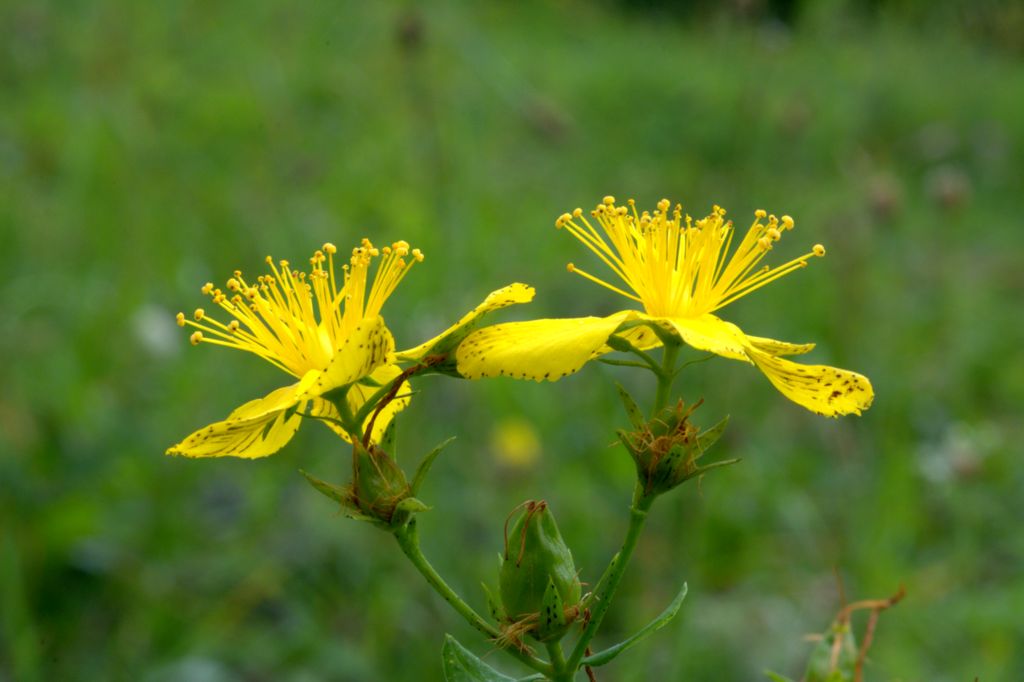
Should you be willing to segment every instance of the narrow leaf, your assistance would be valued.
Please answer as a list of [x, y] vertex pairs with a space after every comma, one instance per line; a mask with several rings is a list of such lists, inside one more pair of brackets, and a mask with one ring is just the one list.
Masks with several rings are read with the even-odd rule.
[[299, 471], [314, 488], [322, 494], [335, 501], [347, 506], [350, 502], [349, 493], [346, 487], [340, 486], [327, 482], [315, 477], [304, 470], [300, 469]]
[[505, 616], [504, 611], [499, 602], [494, 596], [486, 583], [480, 583], [485, 593], [490, 614], [495, 621], [500, 622], [504, 619]]
[[496, 671], [482, 661], [458, 642], [450, 635], [446, 635], [442, 651], [442, 662], [446, 682], [515, 682], [514, 678], [509, 677]]
[[624, 651], [632, 647], [655, 632], [661, 629], [671, 621], [677, 614], [687, 593], [688, 588], [685, 583], [680, 592], [664, 611], [655, 619], [628, 639], [604, 650], [583, 659], [582, 664], [594, 667], [608, 663]]
[[765, 675], [773, 682], [794, 682], [791, 679], [782, 675], [766, 670]]
[[698, 435], [697, 441], [701, 455], [705, 452], [720, 438], [724, 431], [729, 420], [728, 415], [714, 426]]
[[431, 507], [430, 507], [417, 498], [413, 497], [408, 497], [401, 500], [395, 507], [396, 511], [403, 511], [411, 513], [418, 513], [431, 510]]
[[643, 428], [645, 421], [643, 414], [636, 402], [632, 397], [620, 384], [616, 384], [620, 396], [630, 421], [635, 429], [639, 429]]
[[379, 445], [385, 452], [394, 457], [395, 447], [396, 421], [393, 418], [388, 424], [381, 438]]
[[552, 579], [550, 577], [542, 599], [542, 609], [541, 613], [542, 623], [541, 632], [549, 632], [565, 627], [565, 622], [564, 605], [561, 597]]
[[411, 485], [411, 494], [416, 495], [425, 479], [434, 461], [440, 453], [455, 437], [453, 436], [444, 441], [438, 445], [428, 453], [424, 457], [418, 466]]

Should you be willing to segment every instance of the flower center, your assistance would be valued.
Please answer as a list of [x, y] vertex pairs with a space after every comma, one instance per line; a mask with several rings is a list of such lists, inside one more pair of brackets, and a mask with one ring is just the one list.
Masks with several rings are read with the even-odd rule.
[[[266, 260], [271, 272], [258, 277], [252, 285], [236, 270], [226, 284], [227, 293], [209, 282], [201, 290], [232, 317], [227, 325], [207, 315], [203, 308], [197, 308], [190, 320], [182, 313], [177, 313], [177, 324], [197, 328], [190, 338], [194, 346], [204, 342], [250, 352], [300, 379], [309, 370], [322, 370], [358, 323], [363, 319], [379, 315], [382, 306], [415, 262], [423, 261], [423, 253], [403, 241], [379, 249], [363, 238], [361, 246], [354, 248], [348, 264], [342, 266], [343, 278], [337, 281], [334, 264], [335, 245], [327, 243], [310, 258], [311, 269], [308, 273], [291, 269], [289, 261], [281, 260], [276, 265], [269, 255]], [[377, 258], [377, 266], [371, 282], [370, 269]]]
[[755, 221], [730, 255], [735, 230], [731, 221], [724, 220], [725, 210], [716, 205], [706, 218], [694, 220], [677, 204], [670, 213], [670, 201], [662, 199], [653, 212], [638, 213], [633, 200], [628, 200], [629, 208], [616, 205], [614, 197], [607, 196], [591, 213], [600, 231], [578, 209], [557, 218], [556, 227], [566, 229], [600, 258], [625, 284], [632, 293], [568, 264], [568, 270], [642, 304], [647, 314], [664, 317], [695, 317], [712, 312], [795, 270], [807, 266], [807, 258], [824, 255], [825, 249], [819, 244], [807, 253], [779, 266], [757, 266], [783, 233], [793, 228], [794, 222], [788, 215], [779, 219], [761, 210], [755, 211]]

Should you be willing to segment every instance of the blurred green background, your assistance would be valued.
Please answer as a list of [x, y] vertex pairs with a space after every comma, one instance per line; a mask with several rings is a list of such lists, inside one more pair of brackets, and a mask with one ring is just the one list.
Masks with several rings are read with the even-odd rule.
[[[324, 3], [316, 7], [267, 2], [8, 2], [0, 3], [0, 312], [0, 680], [439, 680], [439, 650], [446, 630], [483, 655], [489, 648], [431, 592], [383, 533], [343, 518], [296, 473], [300, 466], [332, 481], [345, 479], [346, 453], [326, 429], [307, 424], [285, 452], [263, 461], [168, 459], [165, 447], [287, 379], [257, 358], [189, 344], [172, 315], [202, 304], [201, 283], [260, 268], [266, 253], [300, 262], [321, 244], [407, 239], [428, 254], [384, 309], [400, 346], [418, 344], [508, 281], [533, 283], [538, 299], [504, 318], [606, 314], [625, 301], [564, 271], [566, 261], [589, 262], [581, 246], [552, 226], [556, 215], [610, 193], [649, 206], [668, 196], [700, 216], [718, 202], [742, 225], [759, 206], [798, 220], [776, 258], [825, 243], [830, 256], [729, 308], [725, 315], [751, 333], [820, 344], [810, 359], [856, 369], [873, 378], [877, 400], [863, 418], [823, 420], [786, 401], [752, 368], [719, 359], [684, 372], [683, 394], [706, 399], [698, 419], [733, 418], [720, 452], [744, 461], [660, 500], [600, 640], [606, 644], [657, 614], [685, 579], [691, 591], [677, 622], [599, 674], [602, 680], [758, 680], [766, 667], [799, 677], [810, 633], [823, 630], [841, 604], [838, 573], [849, 599], [887, 596], [905, 583], [909, 596], [879, 622], [869, 680], [1024, 680], [1024, 469], [1020, 466], [1024, 271], [1024, 10], [1018, 2], [733, 2]], [[421, 519], [425, 551], [475, 606], [485, 609], [480, 581], [493, 582], [506, 513], [529, 497], [549, 500], [587, 582], [595, 581], [624, 532], [633, 465], [611, 442], [613, 426], [624, 424], [612, 382], [647, 396], [649, 380], [626, 370], [595, 365], [557, 384], [422, 380], [424, 395], [400, 419], [399, 440], [408, 461], [450, 434], [459, 438], [441, 457], [423, 495], [436, 508]], [[486, 659], [509, 672], [521, 671], [493, 652]]]

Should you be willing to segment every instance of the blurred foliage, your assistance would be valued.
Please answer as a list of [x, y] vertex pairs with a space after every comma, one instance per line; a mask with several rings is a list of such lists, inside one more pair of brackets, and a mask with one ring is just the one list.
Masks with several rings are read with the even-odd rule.
[[[327, 3], [303, 6], [257, 1], [150, 3], [72, 0], [0, 4], [0, 246], [7, 272], [0, 285], [0, 680], [415, 680], [439, 672], [442, 632], [478, 641], [405, 563], [387, 536], [342, 518], [296, 472], [343, 480], [347, 454], [327, 430], [306, 426], [286, 452], [261, 462], [164, 458], [166, 446], [281, 381], [264, 362], [208, 347], [192, 349], [172, 315], [200, 304], [200, 284], [261, 266], [264, 255], [302, 259], [323, 242], [407, 239], [428, 254], [384, 310], [401, 347], [419, 343], [499, 286], [521, 279], [538, 287], [537, 302], [506, 317], [609, 313], [622, 301], [564, 271], [565, 261], [585, 262], [577, 243], [552, 228], [557, 214], [612, 193], [649, 205], [667, 195], [701, 214], [717, 202], [742, 224], [758, 206], [798, 219], [778, 258], [820, 241], [831, 255], [726, 311], [751, 334], [820, 342], [813, 358], [866, 372], [876, 384], [876, 404], [862, 419], [822, 420], [785, 401], [755, 370], [718, 359], [684, 373], [685, 397], [705, 397], [704, 426], [732, 414], [721, 452], [743, 463], [659, 502], [601, 639], [635, 630], [663, 609], [684, 579], [692, 590], [676, 622], [601, 674], [615, 680], [751, 680], [767, 667], [797, 676], [810, 649], [801, 636], [820, 629], [839, 607], [838, 571], [851, 598], [890, 593], [903, 582], [909, 596], [880, 622], [867, 672], [871, 680], [1023, 679], [1024, 552], [1020, 409], [1024, 401], [1023, 246], [1024, 95], [1019, 4], [915, 3], [766, 3], [793, 8], [782, 22], [769, 11], [671, 12], [643, 3]], [[422, 380], [426, 395], [400, 418], [399, 439], [415, 455], [454, 433], [421, 496], [436, 508], [421, 519], [425, 550], [473, 604], [485, 608], [478, 584], [495, 576], [503, 519], [522, 499], [546, 498], [555, 506], [585, 583], [594, 580], [620, 541], [633, 473], [627, 453], [608, 446], [621, 416], [612, 380], [640, 395], [651, 387], [628, 370], [595, 366], [556, 384]]]

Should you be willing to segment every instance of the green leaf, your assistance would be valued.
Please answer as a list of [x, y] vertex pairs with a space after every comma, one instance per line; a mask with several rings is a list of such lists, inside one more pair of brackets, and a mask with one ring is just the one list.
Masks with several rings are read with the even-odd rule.
[[659, 616], [632, 636], [622, 642], [583, 659], [582, 665], [594, 667], [606, 664], [623, 652], [664, 627], [676, 616], [688, 591], [688, 587], [685, 583], [681, 590], [675, 598]]
[[503, 609], [499, 603], [495, 598], [486, 583], [480, 583], [485, 593], [490, 614], [495, 621], [500, 622], [505, 619], [505, 614]]
[[782, 675], [766, 670], [765, 675], [773, 682], [794, 682], [791, 679]]
[[646, 421], [640, 408], [632, 397], [620, 384], [616, 384], [620, 396], [630, 421], [635, 429], [642, 429], [645, 425]]
[[456, 438], [452, 436], [438, 445], [428, 453], [424, 457], [418, 466], [411, 485], [411, 495], [416, 495], [425, 479], [434, 461], [443, 449]]
[[418, 513], [428, 511], [432, 508], [430, 507], [417, 498], [413, 497], [407, 497], [398, 502], [395, 507], [396, 511], [402, 511], [412, 513]]
[[388, 424], [382, 436], [379, 446], [387, 453], [393, 457], [395, 452], [396, 419], [392, 419]]
[[514, 678], [509, 677], [496, 671], [482, 661], [458, 642], [450, 635], [446, 635], [442, 651], [442, 657], [443, 669], [446, 682], [515, 682]]
[[697, 436], [697, 442], [699, 449], [701, 455], [709, 449], [720, 438], [724, 431], [729, 420], [728, 415], [714, 426]]
[[550, 577], [542, 599], [541, 617], [542, 619], [540, 632], [545, 633], [561, 630], [566, 626], [563, 601], [553, 581]]
[[350, 494], [347, 487], [340, 486], [329, 483], [313, 476], [304, 470], [300, 469], [299, 471], [314, 488], [321, 493], [329, 498], [346, 506], [350, 504]]

